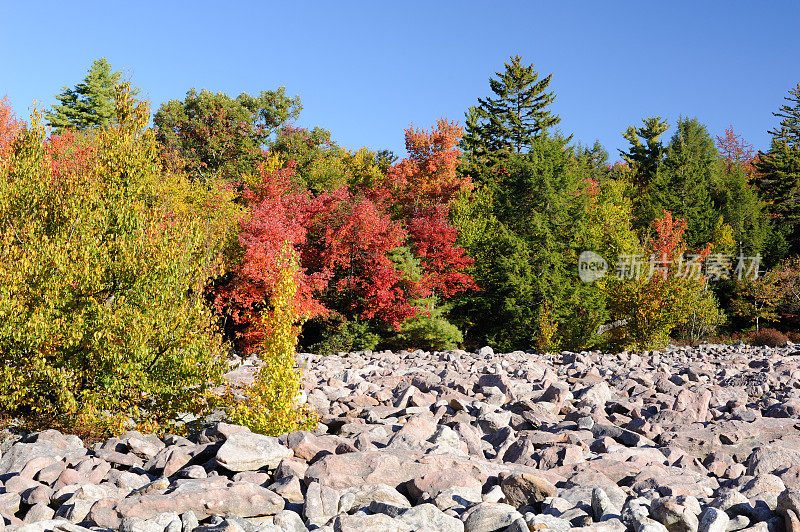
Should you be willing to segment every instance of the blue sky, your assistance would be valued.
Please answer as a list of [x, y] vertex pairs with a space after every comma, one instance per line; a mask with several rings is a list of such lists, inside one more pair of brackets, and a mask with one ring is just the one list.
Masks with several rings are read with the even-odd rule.
[[6, 3], [0, 39], [0, 97], [6, 93], [17, 112], [25, 118], [34, 99], [44, 107], [54, 104], [53, 94], [82, 80], [93, 58], [106, 56], [115, 68], [124, 70], [156, 108], [162, 101], [181, 98], [192, 87], [237, 94], [285, 86], [289, 94], [299, 94], [305, 106], [298, 125], [327, 127], [339, 143], [353, 149], [364, 145], [403, 154], [403, 130], [410, 125], [429, 127], [441, 116], [463, 122], [464, 110], [489, 93], [488, 79], [511, 55], [520, 54], [543, 74], [554, 73], [552, 88], [559, 94], [553, 108], [562, 118], [561, 129], [588, 145], [598, 138], [616, 159], [616, 149], [626, 146], [620, 132], [646, 115], [661, 115], [673, 122], [680, 115], [697, 117], [718, 135], [730, 124], [758, 148], [766, 147], [776, 111], [789, 89], [800, 81], [800, 1], [743, 2], [739, 1], [605, 2], [598, 1], [502, 2], [286, 2], [162, 2], [12, 2]]

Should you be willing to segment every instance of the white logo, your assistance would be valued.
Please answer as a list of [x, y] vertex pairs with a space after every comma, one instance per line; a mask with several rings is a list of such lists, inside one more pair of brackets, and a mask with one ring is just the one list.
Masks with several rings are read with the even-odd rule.
[[609, 267], [608, 262], [600, 255], [592, 251], [586, 251], [582, 252], [579, 256], [578, 265], [578, 273], [580, 278], [583, 282], [590, 283], [598, 279], [603, 277], [607, 274]]

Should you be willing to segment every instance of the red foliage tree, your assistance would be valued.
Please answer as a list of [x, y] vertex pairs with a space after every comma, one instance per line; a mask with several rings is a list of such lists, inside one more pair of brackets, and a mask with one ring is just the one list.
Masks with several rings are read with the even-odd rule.
[[9, 158], [12, 146], [14, 141], [24, 125], [23, 123], [16, 118], [15, 114], [8, 103], [7, 96], [4, 96], [0, 101], [0, 162], [5, 161]]
[[356, 200], [344, 217], [341, 224], [330, 223], [323, 240], [323, 265], [330, 274], [338, 291], [351, 291], [350, 306], [363, 319], [377, 318], [395, 328], [405, 319], [415, 314], [416, 310], [408, 301], [413, 286], [402, 278], [402, 273], [388, 255], [390, 251], [403, 245], [406, 235], [402, 227], [379, 209], [373, 202], [367, 199]]
[[734, 166], [741, 166], [747, 176], [751, 176], [755, 171], [754, 164], [756, 157], [756, 149], [740, 135], [735, 134], [732, 126], [729, 126], [722, 137], [716, 136], [717, 146], [728, 173], [730, 173]]
[[[50, 161], [50, 169], [52, 178], [63, 180], [81, 174], [81, 170], [88, 162], [91, 152], [91, 148], [79, 134], [72, 130], [66, 130], [63, 134], [53, 135], [47, 139], [46, 148]], [[65, 183], [65, 193], [69, 193], [68, 183]]]
[[[679, 263], [685, 250], [683, 239], [684, 234], [687, 228], [687, 220], [673, 217], [670, 211], [664, 210], [661, 217], [653, 220], [653, 228], [655, 232], [655, 237], [650, 246], [654, 258], [660, 265], [667, 265]], [[707, 258], [713, 247], [710, 243], [697, 252], [697, 260], [700, 264]], [[668, 268], [664, 267], [660, 271], [662, 279], [666, 279], [668, 274]]]
[[465, 250], [456, 245], [457, 229], [448, 222], [448, 211], [445, 205], [437, 205], [410, 220], [409, 231], [416, 251], [423, 264], [425, 272], [417, 288], [420, 296], [425, 297], [434, 293], [447, 299], [459, 292], [478, 288], [472, 278], [463, 272], [474, 263], [473, 259], [465, 255]]
[[[262, 179], [258, 186], [246, 189], [244, 197], [250, 202], [250, 212], [242, 221], [238, 242], [242, 249], [241, 260], [231, 270], [232, 279], [217, 289], [215, 295], [215, 305], [218, 310], [228, 315], [234, 323], [244, 329], [240, 334], [242, 347], [248, 350], [260, 344], [267, 329], [261, 321], [261, 315], [270, 296], [279, 281], [279, 275], [287, 255], [302, 249], [306, 242], [306, 225], [313, 212], [312, 201], [308, 193], [296, 189], [291, 179], [294, 171], [289, 167], [272, 173], [261, 172]], [[314, 317], [325, 310], [312, 296], [313, 289], [318, 286], [319, 276], [311, 276], [300, 270], [297, 281], [298, 288], [295, 298], [295, 309], [299, 314]]]
[[673, 218], [671, 212], [664, 210], [661, 218], [657, 218], [653, 221], [653, 225], [656, 235], [651, 245], [652, 251], [658, 259], [672, 259], [681, 249], [680, 247], [687, 224], [686, 220], [679, 218]]
[[[294, 252], [300, 263], [295, 307], [303, 316], [314, 317], [332, 311], [366, 320], [376, 320], [398, 330], [403, 321], [420, 311], [412, 302], [417, 298], [435, 294], [444, 298], [475, 287], [474, 280], [463, 271], [473, 262], [456, 243], [456, 229], [448, 222], [449, 204], [461, 190], [471, 185], [470, 180], [458, 176], [456, 169], [461, 130], [442, 119], [431, 133], [411, 128], [405, 134], [410, 157], [389, 169], [383, 180], [370, 187], [358, 187], [352, 192], [343, 186], [314, 196], [297, 177], [294, 162], [275, 172], [260, 171], [260, 182], [245, 189], [243, 196], [251, 210], [242, 224], [238, 240], [242, 250], [241, 261], [232, 271], [230, 280], [216, 291], [216, 305], [244, 330], [240, 336], [240, 347], [248, 350], [257, 346], [268, 329], [259, 318], [279, 278], [279, 270], [286, 253]], [[392, 252], [404, 247], [413, 250], [422, 270], [421, 278], [409, 277], [392, 258]]]

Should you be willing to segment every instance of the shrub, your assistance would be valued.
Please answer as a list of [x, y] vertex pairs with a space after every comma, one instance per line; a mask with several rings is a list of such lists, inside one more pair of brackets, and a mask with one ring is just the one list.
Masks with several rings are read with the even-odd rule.
[[[718, 313], [715, 301], [712, 294], [703, 288], [703, 282], [670, 277], [666, 279], [655, 276], [645, 281], [617, 282], [611, 284], [609, 296], [610, 306], [615, 315], [628, 321], [625, 325], [611, 330], [610, 345], [618, 347], [648, 349], [663, 347], [670, 341], [669, 334], [677, 327], [684, 326], [699, 312], [704, 314], [697, 318], [699, 323], [712, 323]], [[704, 313], [713, 313], [709, 317]]]
[[373, 350], [378, 346], [382, 339], [380, 334], [372, 329], [369, 321], [353, 320], [348, 320], [339, 313], [330, 312], [324, 317], [317, 317], [303, 332], [304, 348], [313, 353], [325, 355], [363, 350]]
[[552, 316], [549, 303], [545, 301], [540, 307], [537, 319], [538, 336], [536, 342], [536, 348], [542, 351], [546, 351], [554, 347], [556, 342], [556, 337], [558, 330], [558, 324]]
[[402, 323], [396, 341], [406, 349], [428, 349], [441, 351], [453, 349], [463, 342], [463, 336], [459, 329], [447, 320], [445, 315], [450, 309], [452, 305], [437, 305], [436, 297], [432, 296], [416, 302], [421, 310], [413, 317], [408, 319]]
[[762, 329], [753, 333], [750, 337], [750, 343], [754, 345], [772, 347], [780, 347], [785, 346], [788, 341], [788, 337], [779, 331], [769, 328], [771, 329]]
[[298, 404], [298, 397], [302, 391], [301, 375], [296, 366], [295, 357], [299, 327], [307, 317], [296, 303], [295, 295], [298, 289], [298, 267], [293, 257], [286, 260], [287, 264], [280, 269], [270, 301], [270, 308], [263, 313], [262, 323], [266, 331], [259, 356], [262, 364], [256, 374], [255, 381], [243, 390], [243, 399], [230, 409], [229, 418], [234, 423], [244, 425], [257, 432], [276, 436], [281, 433], [312, 428], [317, 423], [317, 415], [306, 406]]
[[[655, 237], [650, 245], [651, 257], [658, 260], [662, 269], [645, 278], [629, 280], [615, 280], [609, 284], [608, 302], [613, 317], [626, 322], [624, 326], [613, 329], [610, 336], [610, 344], [619, 347], [635, 347], [641, 349], [650, 349], [663, 346], [669, 341], [671, 332], [682, 327], [684, 335], [691, 341], [695, 341], [701, 336], [707, 334], [724, 321], [715, 297], [708, 289], [704, 276], [688, 274], [677, 269], [685, 248], [682, 241], [687, 221], [680, 219], [674, 219], [669, 211], [664, 211], [662, 217], [654, 220]], [[711, 248], [707, 246], [696, 255], [699, 265], [706, 258]]]
[[706, 290], [695, 294], [694, 302], [685, 322], [679, 326], [675, 335], [676, 338], [691, 345], [695, 345], [702, 340], [712, 337], [722, 325], [726, 324], [726, 316], [720, 308], [718, 301], [713, 292]]
[[98, 424], [117, 431], [131, 418], [150, 430], [181, 412], [198, 412], [205, 408], [209, 386], [220, 381], [226, 350], [202, 294], [206, 279], [218, 272], [220, 251], [234, 213], [227, 191], [216, 186], [196, 186], [183, 175], [163, 172], [153, 131], [144, 129], [148, 119], [146, 103], [133, 101], [124, 86], [119, 88], [116, 103], [116, 119], [110, 127], [47, 138], [36, 112], [29, 129], [23, 131], [15, 142], [9, 165], [0, 165], [0, 412], [12, 415], [55, 416], [82, 424]]

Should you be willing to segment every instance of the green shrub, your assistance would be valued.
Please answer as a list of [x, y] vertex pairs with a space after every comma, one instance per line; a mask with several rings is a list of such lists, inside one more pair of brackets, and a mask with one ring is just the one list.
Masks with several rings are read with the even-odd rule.
[[349, 352], [363, 350], [374, 350], [382, 340], [381, 334], [372, 329], [370, 322], [356, 319], [348, 320], [339, 313], [330, 312], [328, 315], [314, 319], [314, 328], [319, 330], [318, 337], [319, 339], [306, 347], [307, 350], [313, 353], [324, 355], [334, 354], [340, 352]]
[[143, 428], [155, 428], [179, 412], [197, 412], [205, 408], [209, 386], [219, 382], [224, 368], [225, 348], [202, 294], [207, 279], [220, 271], [220, 252], [236, 213], [228, 193], [212, 184], [200, 187], [181, 174], [163, 171], [153, 131], [144, 129], [149, 117], [146, 104], [134, 102], [123, 86], [117, 93], [115, 123], [105, 128], [48, 138], [35, 112], [30, 127], [16, 140], [9, 164], [0, 166], [0, 414], [65, 417], [79, 424], [98, 424], [117, 431], [132, 417]]
[[456, 347], [463, 342], [463, 335], [457, 327], [446, 319], [446, 315], [453, 305], [437, 305], [436, 297], [432, 296], [415, 302], [421, 309], [419, 313], [413, 317], [406, 319], [401, 325], [397, 341], [408, 349], [448, 350]]

